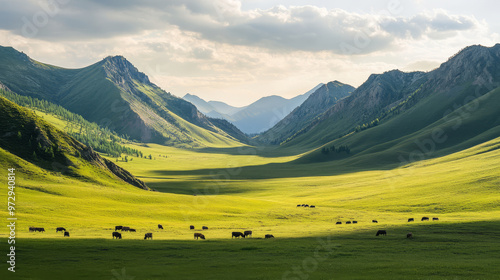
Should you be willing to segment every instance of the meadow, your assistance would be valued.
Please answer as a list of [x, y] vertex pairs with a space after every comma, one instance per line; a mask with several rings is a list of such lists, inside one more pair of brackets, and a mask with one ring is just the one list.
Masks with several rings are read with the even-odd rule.
[[[2, 269], [2, 279], [180, 279], [385, 279], [498, 279], [500, 204], [498, 168], [500, 161], [500, 138], [469, 149], [443, 157], [413, 163], [397, 168], [378, 166], [367, 168], [348, 165], [343, 161], [303, 164], [294, 161], [300, 155], [284, 156], [264, 156], [265, 148], [244, 147], [237, 149], [188, 150], [151, 144], [128, 144], [134, 148], [153, 155], [153, 159], [137, 158], [127, 162], [112, 160], [144, 181], [157, 192], [143, 191], [128, 185], [105, 181], [96, 182], [61, 176], [23, 161], [1, 150], [0, 164], [3, 168], [16, 167], [18, 271], [14, 275]], [[115, 224], [136, 228], [137, 233], [123, 233], [123, 240], [111, 240]], [[253, 238], [231, 239], [231, 231], [253, 230]], [[201, 226], [207, 226], [206, 240], [193, 240], [193, 232], [201, 232]], [[3, 251], [7, 251], [7, 229], [3, 226], [0, 232]], [[66, 239], [54, 229], [60, 226], [65, 227], [72, 235]], [[46, 233], [27, 232], [30, 226], [45, 227]], [[420, 222], [422, 216], [438, 217], [439, 221]], [[374, 236], [378, 229], [387, 229], [388, 236]], [[142, 240], [146, 232], [153, 232], [153, 240]], [[313, 209], [295, 206], [303, 203], [317, 206]], [[276, 238], [263, 240], [264, 234], [273, 234]], [[0, 192], [0, 199], [6, 201], [7, 191]], [[414, 233], [414, 239], [405, 239], [408, 232]], [[4, 186], [7, 180], [3, 175], [0, 181]], [[355, 219], [359, 224], [344, 224]], [[415, 218], [416, 222], [408, 223], [407, 218]], [[162, 224], [165, 230], [159, 230], [156, 224]], [[194, 231], [189, 229], [190, 224], [196, 227]]]

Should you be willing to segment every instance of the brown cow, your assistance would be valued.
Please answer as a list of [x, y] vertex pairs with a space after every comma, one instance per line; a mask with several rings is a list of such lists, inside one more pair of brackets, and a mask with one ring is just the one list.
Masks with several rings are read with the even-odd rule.
[[266, 239], [270, 238], [274, 238], [275, 237], [271, 234], [266, 234], [265, 237]]
[[205, 236], [203, 234], [199, 233], [194, 233], [194, 238], [196, 239], [200, 238], [204, 240], [205, 238]]
[[232, 239], [233, 237], [237, 238], [241, 237], [245, 238], [245, 235], [243, 233], [239, 232], [232, 232]]
[[118, 239], [122, 239], [122, 237], [121, 233], [117, 232], [113, 232], [112, 234], [113, 240], [114, 238]]
[[244, 231], [244, 235], [245, 237], [250, 236], [252, 236], [252, 231]]
[[56, 233], [60, 231], [66, 231], [66, 229], [62, 227], [57, 227], [56, 229]]
[[386, 230], [378, 230], [376, 234], [376, 236], [382, 235], [386, 236], [387, 235]]
[[146, 233], [144, 239], [145, 240], [148, 238], [152, 239], [152, 233]]
[[405, 237], [409, 238], [413, 238], [413, 236], [412, 232], [407, 233], [407, 236]]
[[64, 237], [70, 237], [70, 236], [69, 232], [65, 231], [64, 233]]

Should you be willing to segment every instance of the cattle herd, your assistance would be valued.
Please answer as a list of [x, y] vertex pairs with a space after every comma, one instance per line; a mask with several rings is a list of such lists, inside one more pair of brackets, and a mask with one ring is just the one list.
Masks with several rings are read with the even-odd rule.
[[[112, 234], [112, 239], [122, 239], [122, 235], [121, 232], [136, 232], [136, 229], [126, 226], [115, 226], [115, 230]], [[241, 238], [252, 237], [253, 232], [249, 230], [242, 232], [232, 232], [231, 238]], [[60, 232], [64, 232], [64, 237], [69, 237], [70, 235], [68, 231], [63, 227], [56, 227], [56, 233]], [[45, 232], [45, 229], [42, 227], [29, 227], [29, 232]], [[206, 238], [204, 234], [196, 232], [194, 235], [194, 239], [201, 239], [205, 240]], [[384, 236], [388, 235], [386, 230], [377, 230], [376, 236], [384, 235]], [[153, 240], [153, 233], [146, 233], [143, 240], [149, 239]], [[297, 207], [304, 207], [315, 208], [315, 205], [300, 204], [302, 205], [297, 205]], [[346, 221], [345, 224], [355, 224], [359, 223], [355, 220], [351, 221]], [[421, 221], [430, 221], [430, 218], [425, 216], [421, 218]], [[271, 234], [266, 234], [265, 237], [267, 239], [275, 237]], [[413, 238], [413, 233], [409, 232], [406, 237], [409, 238]], [[432, 221], [439, 221], [439, 218], [433, 216]], [[413, 218], [408, 218], [408, 222], [413, 222], [416, 220]], [[208, 226], [202, 226], [202, 230], [208, 230]], [[194, 230], [196, 226], [190, 225], [190, 230]], [[158, 224], [158, 229], [164, 229], [162, 225]], [[340, 225], [343, 223], [337, 220], [336, 225]], [[378, 220], [372, 220], [372, 223], [378, 223]]]

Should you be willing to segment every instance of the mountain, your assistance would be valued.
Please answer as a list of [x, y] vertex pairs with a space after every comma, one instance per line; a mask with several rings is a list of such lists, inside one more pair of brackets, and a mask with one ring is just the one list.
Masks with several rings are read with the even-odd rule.
[[[153, 142], [163, 144], [194, 147], [199, 146], [224, 146], [237, 144], [238, 140], [231, 136], [213, 123], [190, 103], [174, 96], [151, 83], [146, 75], [140, 72], [128, 61], [123, 56], [108, 57], [99, 62], [81, 69], [66, 69], [41, 63], [31, 59], [25, 54], [8, 47], [0, 47], [0, 81], [16, 93], [50, 101], [84, 117], [85, 119], [142, 142]], [[225, 123], [223, 127], [229, 126]]]
[[[20, 161], [25, 161], [49, 171], [87, 181], [99, 183], [121, 181], [145, 190], [150, 190], [144, 183], [125, 170], [108, 160], [103, 158], [96, 152], [36, 116], [30, 111], [11, 102], [0, 96], [0, 139], [1, 161], [11, 158], [18, 165]], [[5, 86], [0, 86], [5, 90]]]
[[301, 128], [306, 126], [332, 106], [355, 90], [355, 88], [349, 85], [341, 83], [337, 81], [333, 81], [323, 85], [320, 87], [313, 93], [298, 107], [282, 120], [270, 129], [257, 137], [257, 140], [271, 144], [279, 144], [297, 133]]
[[192, 103], [202, 112], [208, 116], [214, 118], [222, 118], [228, 120], [245, 133], [250, 134], [256, 134], [264, 131], [270, 128], [282, 119], [297, 107], [301, 105], [310, 95], [324, 84], [320, 84], [309, 91], [290, 99], [288, 99], [275, 95], [264, 97], [245, 107], [234, 107], [222, 102], [214, 101], [206, 101], [194, 95], [187, 94], [182, 98]]
[[[471, 46], [464, 49], [444, 63], [437, 69], [427, 73], [418, 72], [410, 73], [392, 71], [379, 75], [373, 75], [350, 96], [339, 102], [330, 109], [316, 122], [307, 127], [302, 134], [298, 135], [282, 146], [289, 147], [321, 147], [302, 157], [299, 162], [330, 160], [347, 156], [352, 158], [352, 164], [366, 164], [403, 163], [449, 154], [490, 140], [500, 136], [500, 115], [498, 109], [500, 102], [500, 43], [492, 47]], [[332, 147], [349, 147], [350, 155], [336, 152], [332, 153]]]

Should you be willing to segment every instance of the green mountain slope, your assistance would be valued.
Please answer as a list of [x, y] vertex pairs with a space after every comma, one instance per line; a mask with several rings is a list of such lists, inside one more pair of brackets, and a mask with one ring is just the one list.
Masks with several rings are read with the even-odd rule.
[[[500, 101], [500, 44], [490, 48], [475, 46], [467, 48], [433, 71], [413, 84], [414, 89], [423, 81], [416, 91], [401, 102], [387, 110], [382, 110], [377, 118], [377, 125], [370, 128], [358, 130], [331, 142], [299, 159], [300, 162], [314, 162], [349, 157], [351, 164], [392, 164], [416, 161], [452, 153], [473, 146], [500, 136], [500, 112], [498, 108]], [[324, 139], [322, 131], [327, 131], [329, 124], [326, 120], [301, 137], [314, 137], [312, 133], [316, 132], [316, 144], [321, 143], [318, 139]], [[351, 155], [325, 152], [324, 148], [339, 147], [344, 145], [350, 147]]]
[[116, 183], [121, 180], [141, 189], [150, 190], [145, 184], [127, 171], [119, 167], [110, 161], [101, 157], [94, 151], [36, 116], [30, 111], [15, 104], [0, 96], [0, 148], [6, 152], [1, 153], [6, 160], [10, 158], [11, 163], [16, 162], [11, 159], [16, 159], [29, 162], [46, 170], [45, 172], [53, 172], [77, 178], [81, 180], [105, 184]]
[[355, 88], [349, 85], [341, 83], [337, 81], [333, 81], [323, 85], [310, 95], [306, 101], [294, 110], [286, 117], [270, 129], [257, 137], [256, 139], [265, 143], [274, 144], [279, 144], [291, 137], [293, 137], [301, 128], [306, 127], [316, 118], [343, 98], [349, 95]]
[[146, 75], [140, 72], [129, 62], [121, 56], [107, 58], [90, 66], [79, 69], [64, 69], [37, 62], [11, 48], [0, 47], [0, 81], [13, 91], [20, 94], [47, 100], [62, 106], [67, 109], [82, 116], [89, 121], [97, 123], [102, 126], [140, 141], [191, 147], [204, 146], [229, 146], [236, 145], [238, 141], [220, 128], [213, 124], [190, 103], [174, 96], [151, 83]]

